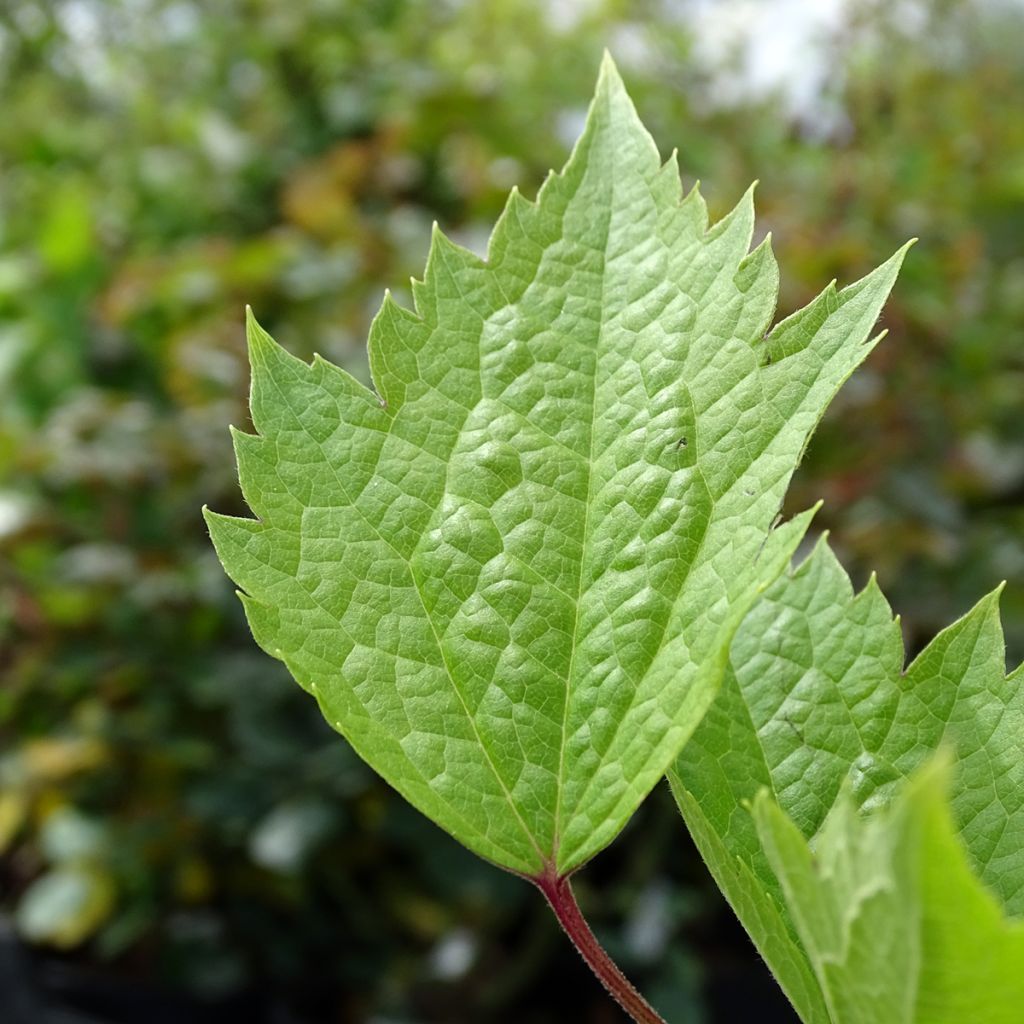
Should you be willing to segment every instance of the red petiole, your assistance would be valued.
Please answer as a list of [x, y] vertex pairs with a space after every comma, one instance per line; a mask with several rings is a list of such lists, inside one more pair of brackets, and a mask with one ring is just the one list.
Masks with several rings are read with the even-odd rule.
[[587, 923], [575, 899], [568, 876], [561, 876], [552, 870], [531, 879], [544, 895], [561, 925], [585, 961], [610, 994], [637, 1024], [667, 1024], [664, 1020], [636, 990], [600, 944]]

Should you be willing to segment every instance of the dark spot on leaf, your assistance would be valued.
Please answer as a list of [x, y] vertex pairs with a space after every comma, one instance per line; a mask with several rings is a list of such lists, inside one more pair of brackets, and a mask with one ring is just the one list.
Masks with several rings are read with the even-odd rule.
[[786, 716], [782, 716], [782, 720], [795, 734], [802, 745], [805, 744], [804, 736], [800, 729]]

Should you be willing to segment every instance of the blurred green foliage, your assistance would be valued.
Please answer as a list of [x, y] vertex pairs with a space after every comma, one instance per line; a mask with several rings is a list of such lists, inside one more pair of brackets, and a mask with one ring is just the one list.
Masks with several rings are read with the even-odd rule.
[[[25, 936], [87, 970], [233, 1006], [243, 993], [260, 993], [258, 1019], [401, 1022], [607, 1020], [605, 1004], [530, 890], [475, 860], [407, 807], [358, 762], [276, 664], [256, 651], [200, 523], [201, 503], [241, 513], [226, 425], [246, 423], [242, 304], [249, 302], [278, 341], [302, 356], [318, 351], [365, 378], [365, 330], [386, 285], [407, 301], [406, 281], [422, 269], [433, 218], [462, 243], [481, 249], [513, 183], [530, 195], [576, 134], [603, 46], [610, 47], [663, 151], [677, 144], [685, 177], [700, 177], [718, 215], [758, 176], [760, 227], [771, 228], [783, 274], [782, 312], [803, 303], [832, 277], [852, 281], [912, 235], [920, 236], [883, 320], [891, 333], [826, 418], [792, 493], [793, 509], [827, 498], [819, 520], [856, 577], [875, 567], [915, 646], [1004, 577], [1012, 581], [1003, 605], [1013, 654], [1024, 653], [1024, 126], [1024, 12], [1010, 2], [856, 5], [823, 46], [830, 71], [816, 109], [797, 116], [774, 94], [723, 102], [729, 69], [694, 57], [695, 4], [654, 0], [444, 2], [281, 0], [10, 0], [0, 7], [0, 620], [0, 896]], [[601, 933], [669, 1016], [701, 1020], [708, 986], [756, 966], [753, 952], [720, 939], [715, 898], [668, 802], [656, 795], [639, 824], [583, 875], [602, 893], [591, 902]]]

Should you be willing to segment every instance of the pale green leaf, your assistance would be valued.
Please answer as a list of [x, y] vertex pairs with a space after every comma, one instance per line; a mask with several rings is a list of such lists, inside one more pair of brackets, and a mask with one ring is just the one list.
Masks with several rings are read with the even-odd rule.
[[[1006, 916], [1024, 913], [1024, 672], [1007, 675], [996, 592], [935, 638], [905, 671], [901, 630], [874, 579], [859, 595], [824, 541], [799, 567], [779, 579], [762, 596], [735, 636], [721, 693], [669, 773], [672, 786], [692, 834], [720, 885], [806, 1022], [953, 1020], [935, 1015], [872, 1017], [865, 1002], [858, 1016], [835, 1016], [785, 882], [749, 811], [749, 803], [762, 790], [760, 821], [772, 817], [764, 801], [769, 798], [800, 836], [820, 844], [830, 828], [860, 829], [851, 808], [865, 815], [889, 807], [904, 781], [946, 744], [959, 758], [950, 797], [956, 842], [964, 846], [975, 889], [988, 888]], [[917, 980], [932, 972], [945, 976], [946, 963], [922, 960], [895, 968], [908, 945], [899, 936], [904, 923], [894, 905], [863, 925], [881, 946], [892, 939], [893, 949], [881, 957], [875, 980], [885, 963]], [[896, 877], [892, 885], [908, 887], [899, 898], [918, 901], [917, 880]], [[838, 909], [852, 918], [858, 910], [852, 904]], [[867, 875], [857, 884], [868, 890], [873, 883]]]
[[732, 632], [760, 590], [781, 572], [807, 524], [807, 516], [771, 530], [791, 474], [829, 399], [871, 348], [866, 342], [902, 260], [902, 251], [859, 283], [838, 292], [834, 287], [764, 336], [774, 312], [778, 272], [767, 240], [748, 254], [753, 228], [752, 194], [711, 229], [698, 191], [683, 199], [674, 157], [663, 165], [610, 62], [606, 60], [585, 130], [563, 172], [550, 176], [533, 204], [513, 191], [483, 261], [435, 232], [424, 280], [414, 285], [414, 313], [386, 298], [368, 342], [375, 393], [318, 357], [310, 366], [284, 353], [253, 321], [249, 327], [254, 435], [235, 434], [241, 486], [257, 521], [207, 515], [220, 558], [239, 587], [256, 640], [286, 665], [358, 752], [415, 805], [480, 855], [526, 875], [575, 869], [614, 837], [681, 748], [718, 689]]
[[1024, 998], [1024, 920], [1010, 920], [996, 897], [982, 885], [969, 862], [950, 809], [948, 794], [952, 774], [948, 759], [940, 757], [917, 772], [887, 806], [866, 818], [860, 815], [848, 790], [844, 789], [812, 845], [764, 789], [755, 800], [754, 815], [759, 838], [783, 890], [785, 901], [822, 991], [833, 1024], [1015, 1024], [1020, 1021]]

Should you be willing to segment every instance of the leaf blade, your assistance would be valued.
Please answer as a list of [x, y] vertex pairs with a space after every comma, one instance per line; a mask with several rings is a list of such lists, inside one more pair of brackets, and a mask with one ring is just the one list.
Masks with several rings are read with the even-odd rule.
[[1024, 993], [1024, 920], [1009, 918], [997, 899], [978, 881], [959, 836], [949, 799], [953, 774], [948, 749], [919, 768], [884, 809], [866, 819], [858, 815], [848, 792], [835, 805], [812, 850], [792, 820], [763, 791], [753, 805], [757, 829], [829, 1002], [831, 1019], [837, 1024], [950, 1024], [967, 1019], [1006, 1024], [1018, 1018]]
[[308, 365], [286, 354], [250, 320], [254, 438], [236, 437], [241, 484], [257, 521], [208, 516], [212, 538], [229, 573], [242, 588], [249, 621], [261, 646], [286, 664], [357, 751], [419, 808], [481, 855], [522, 874], [571, 873], [615, 837], [692, 731], [720, 684], [730, 637], [757, 594], [781, 572], [807, 525], [807, 516], [772, 530], [788, 479], [823, 408], [868, 350], [863, 344], [895, 276], [902, 250], [845, 303], [835, 300], [777, 363], [762, 362], [763, 334], [776, 305], [777, 271], [767, 243], [748, 255], [753, 226], [752, 193], [710, 231], [698, 192], [682, 200], [674, 158], [663, 165], [611, 62], [606, 60], [583, 135], [562, 173], [550, 175], [533, 204], [512, 193], [483, 261], [435, 231], [424, 279], [414, 283], [415, 311], [402, 310], [388, 295], [371, 329], [369, 354], [377, 395], [320, 358]]

